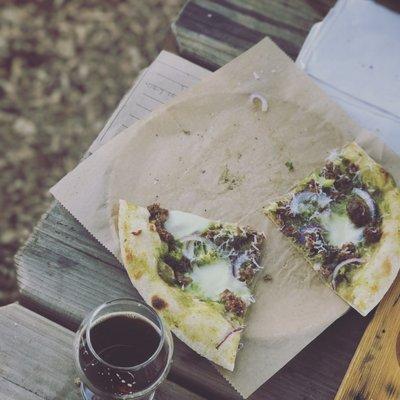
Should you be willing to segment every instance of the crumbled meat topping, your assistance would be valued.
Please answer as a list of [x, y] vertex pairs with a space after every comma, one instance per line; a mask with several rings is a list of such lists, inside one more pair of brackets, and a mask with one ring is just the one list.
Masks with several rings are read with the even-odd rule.
[[353, 176], [357, 174], [359, 170], [358, 166], [355, 164], [351, 162], [350, 162], [347, 167], [346, 170], [349, 175]]
[[319, 193], [321, 192], [321, 188], [319, 184], [313, 179], [311, 179], [307, 186], [309, 191], [313, 193]]
[[353, 243], [347, 243], [343, 244], [337, 256], [337, 259], [338, 263], [339, 263], [348, 259], [354, 258], [358, 258], [358, 253], [356, 247]]
[[338, 191], [346, 193], [350, 191], [353, 187], [353, 183], [351, 179], [351, 178], [346, 175], [341, 175], [335, 180], [334, 185], [334, 186]]
[[282, 226], [281, 230], [283, 234], [290, 237], [297, 238], [298, 236], [298, 232], [296, 228], [292, 225], [286, 225]]
[[247, 283], [248, 284], [251, 282], [254, 277], [255, 273], [255, 269], [252, 266], [250, 262], [246, 262], [239, 270], [239, 280]]
[[220, 298], [221, 302], [224, 304], [226, 311], [231, 312], [236, 315], [240, 317], [242, 317], [243, 316], [245, 312], [247, 307], [245, 302], [240, 298], [234, 295], [230, 290], [226, 289], [225, 291], [221, 293]]
[[371, 226], [367, 226], [364, 230], [364, 234], [365, 238], [367, 244], [371, 244], [375, 243], [379, 241], [382, 235], [382, 232], [379, 226], [373, 225], [369, 225]]
[[174, 239], [172, 234], [171, 234], [165, 229], [164, 224], [168, 218], [168, 210], [160, 207], [160, 204], [155, 203], [147, 207], [150, 214], [149, 222], [154, 224], [159, 235], [161, 240], [168, 244], [170, 248], [174, 245]]
[[169, 254], [166, 254], [163, 258], [166, 263], [175, 271], [181, 272], [182, 273], [189, 272], [191, 269], [191, 265], [189, 259], [182, 255], [179, 259], [173, 257]]
[[304, 244], [305, 246], [308, 250], [310, 255], [313, 256], [326, 251], [325, 243], [322, 235], [320, 230], [315, 229], [314, 231], [310, 232], [306, 232], [304, 236]]
[[357, 227], [361, 227], [367, 225], [371, 221], [372, 217], [371, 213], [365, 201], [358, 197], [354, 197], [350, 199], [347, 205], [347, 212], [351, 220]]
[[328, 162], [325, 166], [322, 171], [322, 176], [326, 178], [327, 179], [335, 179], [341, 174], [340, 167], [332, 162]]
[[[264, 235], [256, 232], [248, 227], [242, 228], [238, 227], [235, 233], [225, 229], [222, 225], [217, 225], [203, 233], [203, 237], [207, 238], [216, 245], [218, 249], [222, 254], [226, 254], [230, 261], [233, 267], [233, 275], [239, 277], [240, 277], [240, 271], [243, 265], [249, 265], [255, 270], [259, 269], [259, 262], [261, 251], [261, 246], [263, 241]], [[248, 272], [246, 277], [250, 278], [250, 272]], [[246, 283], [250, 283], [249, 279], [245, 279]], [[254, 270], [253, 277], [255, 274]]]

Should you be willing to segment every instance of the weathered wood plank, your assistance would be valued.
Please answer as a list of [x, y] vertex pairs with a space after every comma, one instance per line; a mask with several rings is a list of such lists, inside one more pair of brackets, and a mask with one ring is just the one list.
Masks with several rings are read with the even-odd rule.
[[28, 400], [42, 400], [43, 398], [35, 394], [24, 388], [19, 386], [12, 382], [0, 377], [0, 399], [5, 400], [13, 399], [17, 400], [21, 399]]
[[[40, 399], [75, 400], [81, 399], [79, 389], [74, 382], [77, 375], [75, 371], [73, 360], [73, 332], [17, 304], [14, 304], [0, 309], [0, 326], [2, 326], [2, 334], [0, 338], [0, 357], [1, 361], [0, 374], [0, 398], [17, 400], [28, 399], [36, 400]], [[201, 400], [202, 398], [167, 380], [159, 389], [157, 393], [157, 399], [172, 400], [185, 399]]]
[[176, 37], [180, 53], [214, 70], [221, 66], [252, 46], [267, 35], [292, 58], [296, 57], [312, 25], [322, 19], [334, 4], [336, 0], [251, 0], [247, 1], [237, 0], [189, 0], [181, 11], [177, 21], [171, 26]]
[[349, 398], [383, 400], [389, 400], [400, 399], [400, 278], [399, 276], [388, 293], [381, 302], [359, 345], [344, 379], [334, 400], [345, 400]]
[[79, 389], [74, 384], [75, 373], [72, 358], [72, 332], [69, 331], [18, 305], [14, 304], [0, 309], [0, 325], [3, 329], [0, 337], [1, 377], [40, 398], [69, 399], [80, 399]]
[[[30, 241], [16, 258], [23, 303], [60, 322], [73, 329], [77, 327], [84, 315], [91, 309], [104, 301], [119, 297], [138, 297], [137, 293], [119, 262], [112, 256], [59, 204], [55, 203], [54, 207], [43, 219], [36, 229]], [[328, 399], [334, 396], [357, 344], [369, 320], [350, 313], [337, 322], [311, 344], [251, 397], [252, 400], [263, 399], [268, 395], [268, 399]], [[209, 398], [236, 399], [241, 398], [206, 360], [197, 355], [182, 343], [176, 340], [176, 349], [170, 378], [175, 381]]]

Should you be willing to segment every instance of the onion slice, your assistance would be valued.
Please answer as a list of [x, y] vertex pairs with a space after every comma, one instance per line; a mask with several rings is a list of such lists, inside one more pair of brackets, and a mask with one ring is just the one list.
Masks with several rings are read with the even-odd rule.
[[352, 193], [356, 194], [359, 197], [365, 202], [370, 211], [373, 220], [376, 216], [376, 210], [375, 203], [373, 199], [370, 194], [366, 191], [358, 188], [353, 188]]
[[216, 345], [216, 349], [218, 350], [223, 343], [233, 334], [237, 332], [240, 332], [244, 330], [244, 326], [241, 326], [231, 331]]
[[261, 107], [261, 111], [263, 112], [267, 112], [268, 110], [268, 102], [266, 98], [261, 94], [257, 92], [250, 94], [250, 99], [253, 104], [262, 106]]
[[336, 289], [336, 279], [340, 269], [346, 265], [354, 263], [361, 263], [362, 260], [359, 258], [351, 258], [346, 260], [345, 260], [338, 264], [331, 275], [331, 282], [333, 289], [337, 290]]

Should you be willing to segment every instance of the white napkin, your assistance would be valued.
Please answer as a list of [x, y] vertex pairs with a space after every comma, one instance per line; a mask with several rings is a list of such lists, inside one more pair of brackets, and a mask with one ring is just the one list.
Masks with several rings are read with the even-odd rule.
[[343, 107], [353, 119], [363, 127], [377, 134], [396, 152], [400, 154], [400, 14], [369, 0], [339, 0], [323, 21], [315, 25], [308, 36], [295, 63], [308, 74], [323, 90]]

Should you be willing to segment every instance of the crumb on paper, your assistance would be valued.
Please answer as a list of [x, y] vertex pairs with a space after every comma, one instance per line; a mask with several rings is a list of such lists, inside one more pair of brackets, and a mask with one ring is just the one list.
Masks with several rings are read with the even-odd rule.
[[75, 387], [76, 385], [78, 388], [81, 384], [81, 382], [80, 378], [76, 377], [74, 380]]
[[260, 78], [259, 74], [256, 74], [258, 73], [254, 71], [253, 73], [254, 79], [259, 80]]
[[272, 281], [272, 276], [270, 274], [266, 274], [265, 276], [264, 274], [263, 281], [266, 282]]
[[268, 111], [268, 102], [265, 96], [260, 93], [256, 92], [250, 95], [250, 99], [253, 104], [258, 108], [259, 107], [263, 113]]
[[206, 170], [204, 169], [200, 171], [202, 172], [200, 173], [205, 174], [206, 172]]
[[287, 167], [290, 172], [294, 170], [293, 162], [289, 160], [290, 161], [286, 161], [285, 164], [286, 168]]
[[182, 129], [183, 133], [186, 135], [190, 135], [191, 133], [191, 131], [187, 129]]
[[229, 169], [227, 165], [225, 165], [225, 166], [219, 178], [219, 179], [218, 183], [221, 184], [225, 185], [228, 190], [232, 190], [241, 184], [244, 178], [243, 176], [233, 174]]

